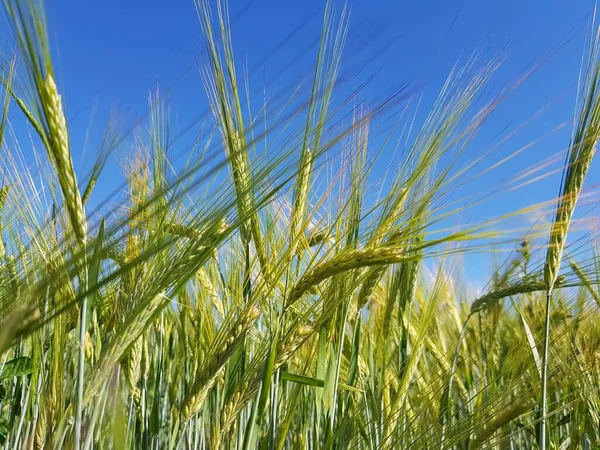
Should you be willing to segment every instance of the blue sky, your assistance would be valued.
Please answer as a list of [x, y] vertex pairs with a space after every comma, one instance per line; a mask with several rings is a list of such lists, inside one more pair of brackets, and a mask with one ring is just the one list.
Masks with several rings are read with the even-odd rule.
[[[501, 132], [524, 123], [539, 109], [548, 106], [546, 111], [502, 147], [494, 157], [498, 159], [539, 137], [549, 135], [546, 139], [470, 188], [476, 191], [498, 183], [530, 165], [550, 156], [567, 145], [571, 127], [549, 134], [559, 124], [572, 119], [579, 65], [594, 5], [593, 0], [510, 0], [498, 2], [470, 0], [357, 0], [350, 2], [352, 13], [345, 65], [357, 63], [367, 73], [378, 71], [378, 76], [365, 90], [364, 97], [375, 98], [405, 82], [426, 83], [423, 93], [424, 108], [432, 102], [445, 77], [458, 58], [465, 58], [479, 46], [489, 53], [510, 48], [510, 54], [490, 86], [495, 90], [512, 81], [561, 44], [557, 53], [502, 105], [490, 120], [468, 156], [476, 156], [484, 144]], [[63, 93], [70, 122], [73, 158], [83, 173], [93, 159], [81, 151], [87, 129], [100, 131], [112, 106], [118, 105], [131, 123], [146, 112], [149, 92], [158, 85], [164, 90], [172, 89], [170, 99], [172, 135], [178, 135], [188, 123], [206, 109], [207, 105], [196, 61], [202, 38], [193, 0], [107, 0], [100, 2], [76, 2], [49, 0], [46, 3], [60, 88]], [[268, 55], [268, 61], [251, 75], [252, 88], [260, 92], [265, 81], [284, 84], [305, 73], [314, 62], [315, 50], [298, 57], [319, 35], [325, 0], [284, 1], [270, 0], [230, 1], [231, 16], [238, 17], [233, 26], [234, 47], [239, 61], [253, 68]], [[471, 211], [475, 219], [506, 212], [525, 205], [548, 199], [557, 194], [560, 173], [525, 191], [506, 195]], [[273, 48], [292, 30], [305, 21], [304, 25], [284, 47], [273, 54]], [[194, 136], [188, 133], [174, 144], [174, 153], [183, 153]], [[110, 169], [101, 181], [100, 188], [108, 190], [119, 180]], [[116, 167], [128, 149], [123, 147], [110, 163]], [[0, 43], [10, 45], [4, 26], [0, 26]], [[472, 269], [475, 278], [484, 276], [485, 269], [478, 265]], [[587, 185], [592, 186], [599, 180], [594, 167]], [[16, 129], [22, 119], [12, 116]], [[356, 57], [356, 48], [366, 48]]]

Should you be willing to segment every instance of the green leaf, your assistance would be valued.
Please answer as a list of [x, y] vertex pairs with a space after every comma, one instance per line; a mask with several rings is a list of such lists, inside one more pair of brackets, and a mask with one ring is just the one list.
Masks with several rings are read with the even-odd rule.
[[3, 370], [0, 374], [0, 380], [11, 378], [18, 376], [28, 375], [34, 372], [35, 370], [32, 359], [28, 357], [18, 357], [7, 362], [5, 365]]
[[[317, 356], [316, 375], [319, 380], [324, 380], [326, 373], [328, 348], [326, 335], [327, 331], [323, 326], [319, 331], [317, 349]], [[317, 421], [320, 421], [323, 401], [323, 391], [319, 390], [315, 392], [315, 404], [317, 415]]]
[[352, 392], [361, 393], [363, 392], [363, 390], [354, 386], [349, 385], [342, 383], [338, 383], [338, 388], [341, 390]]
[[281, 379], [287, 381], [306, 385], [307, 386], [320, 387], [320, 388], [324, 387], [324, 381], [321, 379], [300, 375], [282, 371], [281, 374]]
[[20, 334], [24, 334], [32, 328], [36, 319], [33, 313], [35, 310], [33, 303], [26, 303], [18, 306], [11, 312], [0, 320], [0, 355], [9, 349], [14, 339]]
[[327, 370], [324, 379], [325, 382], [323, 394], [323, 400], [324, 408], [325, 412], [331, 414], [331, 409], [333, 405], [333, 401], [336, 390], [336, 359], [333, 355], [337, 356], [332, 343], [328, 347], [328, 354], [332, 355], [328, 361]]
[[[301, 384], [308, 386], [323, 388], [325, 384], [324, 380], [307, 376], [295, 374], [289, 372], [281, 371], [281, 379], [290, 382]], [[344, 390], [354, 392], [363, 392], [362, 390], [354, 386], [350, 386], [339, 382], [338, 386], [340, 390]]]
[[6, 436], [8, 435], [9, 427], [8, 421], [4, 420], [0, 420], [0, 445], [4, 444], [6, 440]]
[[95, 242], [93, 255], [90, 262], [88, 276], [88, 286], [90, 287], [90, 291], [87, 306], [86, 320], [85, 329], [88, 330], [92, 319], [94, 306], [98, 303], [97, 300], [99, 292], [98, 285], [100, 268], [100, 264], [102, 259], [102, 253], [105, 225], [104, 218], [101, 222], [97, 237]]
[[361, 323], [361, 319], [360, 314], [356, 321], [354, 331], [353, 344], [349, 367], [347, 378], [349, 385], [353, 384], [355, 380], [358, 373], [358, 361], [359, 357], [361, 328], [360, 327]]
[[227, 363], [226, 369], [223, 396], [224, 394], [223, 404], [231, 399], [231, 397], [238, 387], [240, 382], [245, 375], [246, 365], [246, 357], [247, 349], [245, 336], [236, 348]]
[[265, 363], [263, 375], [262, 388], [259, 399], [257, 415], [257, 424], [260, 425], [266, 408], [267, 401], [269, 398], [272, 377], [278, 342], [277, 336], [275, 333], [271, 346], [271, 350]]
[[517, 309], [519, 314], [526, 334], [527, 340], [531, 350], [536, 366], [538, 373], [541, 378], [542, 367], [542, 363], [536, 344], [535, 339], [531, 330], [525, 318], [519, 309]]

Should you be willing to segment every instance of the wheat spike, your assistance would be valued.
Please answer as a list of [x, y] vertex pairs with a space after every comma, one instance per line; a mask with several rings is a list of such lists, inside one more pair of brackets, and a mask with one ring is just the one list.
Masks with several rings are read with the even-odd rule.
[[220, 296], [217, 290], [211, 281], [206, 270], [204, 268], [200, 268], [196, 274], [197, 279], [200, 284], [204, 289], [208, 295], [212, 304], [215, 308], [220, 316], [224, 318], [224, 306]]
[[[478, 297], [471, 305], [471, 314], [487, 309], [498, 301], [504, 298], [521, 294], [542, 291], [547, 287], [545, 281], [531, 277], [526, 277], [505, 287], [494, 289]], [[558, 285], [562, 284], [563, 279], [559, 277], [554, 284]]]
[[34, 447], [36, 450], [44, 448], [44, 447], [48, 433], [48, 408], [42, 407], [36, 424], [34, 440]]
[[296, 248], [298, 244], [300, 236], [304, 236], [304, 230], [300, 227], [305, 219], [311, 175], [313, 166], [313, 155], [309, 148], [307, 147], [301, 160], [302, 165], [298, 174], [297, 181], [297, 189], [292, 212], [292, 216], [290, 222], [290, 239], [291, 245], [288, 257], [292, 258], [296, 252]]
[[50, 159], [55, 168], [63, 194], [66, 207], [69, 214], [71, 225], [77, 238], [82, 245], [87, 241], [87, 223], [86, 216], [71, 158], [68, 131], [61, 98], [59, 94], [52, 74], [48, 74], [44, 84], [46, 101], [43, 102], [48, 123], [49, 141], [51, 147], [49, 151]]
[[143, 338], [139, 338], [132, 346], [128, 357], [125, 362], [125, 375], [128, 386], [138, 412], [141, 413], [141, 392], [138, 386], [138, 382], [141, 375], [141, 367], [144, 345]]
[[411, 259], [411, 257], [402, 249], [394, 247], [382, 247], [378, 248], [369, 248], [345, 251], [318, 265], [307, 271], [295, 285], [292, 289], [285, 304], [286, 309], [293, 305], [304, 294], [324, 280], [342, 272], [349, 270], [372, 266], [387, 265]]

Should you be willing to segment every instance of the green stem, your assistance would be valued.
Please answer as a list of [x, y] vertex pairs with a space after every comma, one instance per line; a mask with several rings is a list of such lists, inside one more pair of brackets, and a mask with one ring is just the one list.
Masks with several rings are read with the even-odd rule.
[[[77, 388], [76, 407], [74, 437], [74, 450], [80, 450], [81, 446], [81, 428], [83, 412], [83, 397], [84, 385], [85, 363], [85, 344], [87, 304], [87, 295], [84, 295], [80, 308], [79, 327], [79, 351], [77, 381]], [[88, 271], [86, 250], [84, 246], [84, 292], [87, 292], [88, 275]]]
[[[442, 426], [440, 442], [440, 450], [444, 450], [445, 446], [445, 436], [448, 423], [450, 419], [449, 409], [451, 401], [452, 389], [454, 372], [455, 374], [461, 344], [466, 334], [468, 322], [472, 315], [470, 313], [465, 320], [458, 339], [454, 353], [451, 367], [449, 375], [449, 379], [447, 389], [447, 394], [445, 399], [443, 399], [440, 409], [439, 416], [442, 422]], [[447, 413], [448, 419], [443, 418]]]
[[547, 405], [547, 383], [548, 361], [550, 330], [551, 289], [547, 291], [546, 298], [545, 326], [544, 331], [544, 339], [542, 361], [541, 384], [541, 389], [540, 410], [541, 414], [540, 433], [539, 446], [540, 450], [546, 450], [546, 427]]

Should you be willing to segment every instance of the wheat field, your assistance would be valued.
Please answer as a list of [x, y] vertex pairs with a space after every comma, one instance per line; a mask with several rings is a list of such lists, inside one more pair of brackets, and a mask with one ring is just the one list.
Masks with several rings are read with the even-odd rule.
[[[112, 119], [106, 124], [93, 168], [80, 174], [74, 168], [81, 155], [79, 143], [71, 141], [70, 124], [53, 63], [45, 6], [41, 0], [2, 0], [17, 50], [0, 57], [0, 172], [0, 447], [8, 449], [429, 449], [433, 450], [600, 449], [600, 255], [594, 227], [570, 234], [578, 204], [594, 205], [594, 192], [583, 187], [600, 137], [600, 41], [595, 27], [582, 47], [583, 57], [570, 143], [557, 162], [562, 181], [543, 203], [469, 222], [455, 219], [482, 200], [476, 195], [456, 198], [472, 180], [486, 177], [501, 163], [487, 158], [498, 149], [491, 147], [473, 155], [468, 151], [491, 115], [529, 76], [490, 94], [490, 83], [505, 57], [476, 53], [455, 65], [422, 122], [413, 118], [420, 91], [407, 86], [367, 103], [360, 88], [344, 90], [344, 47], [351, 32], [349, 7], [340, 2], [327, 2], [306, 93], [295, 86], [269, 94], [269, 117], [262, 107], [263, 96], [252, 97], [232, 40], [229, 7], [225, 0], [195, 0], [205, 50], [197, 64], [210, 108], [198, 129], [195, 147], [176, 155], [170, 151], [169, 106], [161, 90], [151, 92], [141, 138], [132, 144], [129, 128]], [[457, 268], [467, 254], [488, 252], [493, 247], [501, 254], [485, 286], [475, 293]], [[116, 152], [127, 153], [121, 184], [111, 193], [95, 189]], [[549, 168], [540, 163], [496, 189], [536, 189], [530, 184]], [[28, 122], [31, 140], [18, 140], [11, 125], [16, 120]], [[526, 216], [542, 210], [549, 220], [524, 226]], [[393, 116], [389, 132], [373, 125]], [[26, 152], [35, 154], [35, 166], [24, 162]], [[384, 164], [385, 178], [373, 176]]]

